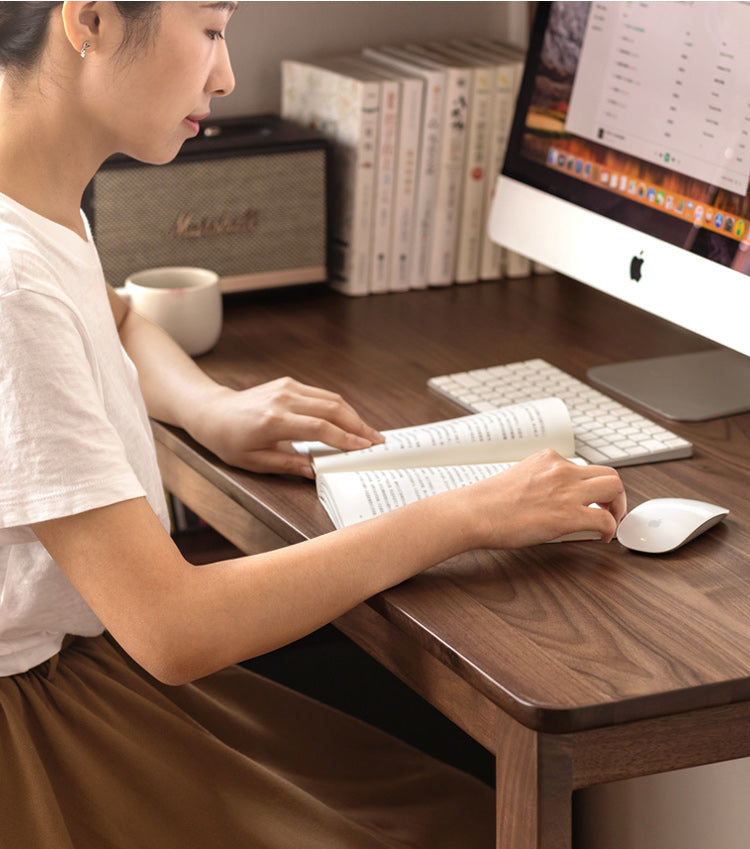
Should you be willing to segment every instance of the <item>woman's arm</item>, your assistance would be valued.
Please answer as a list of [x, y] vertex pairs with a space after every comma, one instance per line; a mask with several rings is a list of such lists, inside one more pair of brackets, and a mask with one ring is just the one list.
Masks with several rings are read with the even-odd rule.
[[[550, 452], [542, 452], [494, 478], [403, 507], [382, 517], [279, 550], [194, 568], [184, 559], [144, 498], [131, 500], [34, 526], [39, 538], [107, 628], [133, 658], [160, 679], [174, 684], [189, 680], [288, 643], [329, 622], [368, 597], [458, 553], [476, 548], [512, 548], [544, 542], [574, 531], [595, 531], [609, 541], [625, 511], [625, 496], [618, 474], [609, 468], [575, 465]], [[129, 310], [112, 291], [113, 309], [123, 343], [136, 364], [150, 415], [184, 428], [230, 463], [266, 470], [287, 468], [276, 442], [289, 439], [321, 439], [344, 449], [377, 437], [338, 396], [297, 384], [273, 384], [238, 393], [217, 385], [161, 330]]]
[[[144, 499], [138, 499], [35, 525], [37, 536], [118, 642], [142, 666], [166, 683], [178, 684], [284, 645], [329, 622], [372, 595], [458, 553], [477, 548], [513, 548], [543, 542], [574, 531], [597, 531], [608, 542], [625, 512], [625, 495], [618, 475], [610, 468], [574, 465], [551, 452], [542, 452], [492, 479], [411, 504], [375, 519], [279, 550], [196, 567], [186, 562]], [[591, 508], [597, 502], [607, 509]]]
[[382, 436], [363, 421], [350, 405], [337, 394], [285, 378], [238, 392], [216, 383], [159, 327], [131, 310], [112, 288], [108, 287], [110, 302], [122, 343], [136, 367], [149, 414], [160, 421], [181, 427], [226, 462], [257, 472], [289, 473], [313, 477], [309, 459], [286, 448], [290, 440], [321, 441], [341, 450], [354, 450], [382, 441]]

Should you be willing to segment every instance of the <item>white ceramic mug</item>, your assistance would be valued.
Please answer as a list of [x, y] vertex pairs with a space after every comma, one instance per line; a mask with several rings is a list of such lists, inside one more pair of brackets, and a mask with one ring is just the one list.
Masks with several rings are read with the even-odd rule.
[[134, 310], [159, 325], [176, 340], [189, 355], [197, 356], [210, 350], [217, 343], [222, 327], [222, 301], [218, 274], [211, 270], [194, 267], [158, 267], [135, 272], [127, 278], [121, 292], [129, 301]]

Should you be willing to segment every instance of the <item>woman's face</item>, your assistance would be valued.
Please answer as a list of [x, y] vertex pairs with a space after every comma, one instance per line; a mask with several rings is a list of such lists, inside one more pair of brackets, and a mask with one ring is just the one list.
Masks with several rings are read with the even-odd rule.
[[128, 53], [118, 58], [114, 53], [114, 38], [109, 56], [99, 55], [102, 62], [109, 61], [109, 70], [99, 79], [99, 92], [92, 116], [103, 129], [107, 146], [145, 162], [162, 163], [172, 160], [185, 140], [198, 134], [198, 121], [208, 117], [212, 97], [227, 95], [235, 86], [224, 35], [227, 24], [236, 4], [190, 1], [160, 3], [160, 13], [153, 25], [155, 30], [144, 44], [127, 46]]

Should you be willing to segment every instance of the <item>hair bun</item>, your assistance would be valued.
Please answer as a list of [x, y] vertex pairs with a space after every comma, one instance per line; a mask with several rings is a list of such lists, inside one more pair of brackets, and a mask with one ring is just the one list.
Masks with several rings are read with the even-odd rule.
[[0, 2], [0, 66], [6, 68], [13, 66], [25, 68], [32, 66], [37, 58], [44, 43], [50, 11], [61, 4], [58, 2]]

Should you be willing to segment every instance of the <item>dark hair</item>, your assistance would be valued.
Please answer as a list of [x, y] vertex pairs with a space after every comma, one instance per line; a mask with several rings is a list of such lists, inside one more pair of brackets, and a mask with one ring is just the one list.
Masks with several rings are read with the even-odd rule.
[[[0, 2], [0, 68], [13, 69], [20, 71], [28, 70], [35, 65], [45, 44], [50, 13], [55, 8], [62, 4], [58, 2], [25, 2]], [[159, 4], [155, 2], [115, 2], [115, 6], [125, 22], [125, 37], [119, 49], [121, 52], [132, 43], [145, 41], [149, 34], [149, 28], [157, 13]]]

